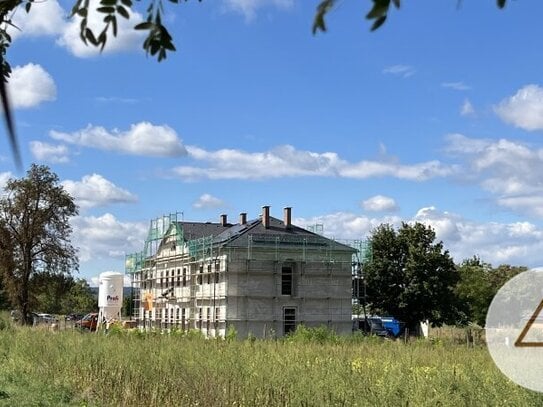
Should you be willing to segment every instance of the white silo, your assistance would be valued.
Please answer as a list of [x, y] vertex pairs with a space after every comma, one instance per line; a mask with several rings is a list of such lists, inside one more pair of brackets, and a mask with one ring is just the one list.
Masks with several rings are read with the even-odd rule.
[[99, 309], [98, 326], [111, 322], [113, 320], [121, 321], [121, 311], [123, 300], [123, 286], [124, 276], [122, 273], [114, 272], [105, 272], [100, 274], [99, 279], [99, 288], [98, 303]]

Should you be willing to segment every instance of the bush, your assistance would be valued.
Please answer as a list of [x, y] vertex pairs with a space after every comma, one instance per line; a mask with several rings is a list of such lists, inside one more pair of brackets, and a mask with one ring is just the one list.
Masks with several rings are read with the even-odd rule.
[[313, 328], [307, 327], [303, 325], [298, 325], [297, 329], [286, 337], [286, 342], [315, 342], [323, 344], [326, 343], [338, 343], [340, 339], [334, 330], [322, 325], [318, 327]]

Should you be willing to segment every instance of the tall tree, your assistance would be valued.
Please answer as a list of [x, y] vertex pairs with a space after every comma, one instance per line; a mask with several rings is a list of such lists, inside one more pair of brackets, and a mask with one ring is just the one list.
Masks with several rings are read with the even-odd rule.
[[72, 198], [59, 183], [58, 177], [46, 166], [33, 164], [23, 179], [9, 179], [4, 189], [5, 195], [0, 198], [0, 273], [6, 290], [12, 304], [22, 313], [24, 322], [31, 323], [30, 313], [32, 304], [31, 279], [43, 273], [68, 274], [79, 267], [76, 252], [69, 239], [72, 230], [69, 221], [70, 217], [77, 215], [78, 210]]
[[458, 266], [460, 277], [456, 290], [460, 300], [464, 306], [467, 320], [476, 323], [481, 326], [485, 326], [486, 314], [493, 298], [501, 287], [509, 280], [518, 274], [528, 269], [526, 267], [522, 267], [506, 265], [501, 265], [496, 268], [492, 268], [490, 264], [482, 262], [477, 256], [472, 258], [465, 260]]
[[444, 323], [456, 323], [460, 316], [458, 299], [454, 290], [460, 276], [448, 251], [444, 250], [442, 242], [435, 242], [435, 233], [431, 228], [419, 223], [411, 224], [403, 223], [398, 231], [388, 224], [380, 226], [373, 231], [370, 240], [372, 251], [372, 258], [365, 266], [367, 286], [367, 298], [372, 311], [391, 315], [404, 322], [413, 330], [422, 321], [427, 320], [438, 326]]
[[10, 306], [9, 302], [2, 283], [2, 279], [0, 277], [0, 310], [4, 310], [9, 308]]

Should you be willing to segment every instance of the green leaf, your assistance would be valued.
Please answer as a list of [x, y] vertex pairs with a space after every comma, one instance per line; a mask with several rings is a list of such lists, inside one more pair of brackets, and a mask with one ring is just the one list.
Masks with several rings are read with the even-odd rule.
[[155, 25], [151, 22], [143, 22], [138, 24], [133, 28], [136, 30], [149, 30], [153, 28], [154, 26]]
[[317, 6], [317, 10], [315, 16], [312, 27], [312, 32], [314, 36], [318, 30], [319, 31], [326, 32], [325, 16], [332, 8], [336, 0], [324, 0]]
[[126, 19], [129, 19], [129, 14], [127, 10], [122, 6], [118, 5], [116, 9], [118, 14], [119, 14]]
[[76, 11], [76, 14], [80, 16], [81, 17], [87, 17], [88, 13], [88, 10], [85, 8], [81, 8]]
[[31, 2], [27, 2], [25, 5], [25, 10], [28, 14], [29, 13], [31, 8], [32, 4]]
[[385, 14], [384, 16], [377, 18], [375, 22], [373, 24], [371, 28], [371, 31], [374, 31], [378, 29], [386, 20], [387, 16]]
[[88, 28], [86, 28], [85, 31], [85, 38], [92, 44], [96, 46], [98, 45], [98, 42], [95, 37], [92, 31]]
[[100, 3], [103, 6], [115, 6], [117, 4], [117, 0], [101, 0]]
[[100, 7], [95, 10], [99, 12], [102, 13], [111, 14], [115, 12], [115, 8], [110, 6], [106, 6], [104, 7]]
[[117, 36], [117, 20], [113, 15], [113, 18], [111, 22], [112, 24], [113, 35], [116, 36]]
[[384, 16], [387, 14], [390, 4], [390, 0], [374, 0], [375, 2], [373, 7], [370, 11], [366, 16], [367, 19], [376, 19]]
[[130, 8], [132, 7], [132, 1], [130, 0], [121, 0], [121, 3]]

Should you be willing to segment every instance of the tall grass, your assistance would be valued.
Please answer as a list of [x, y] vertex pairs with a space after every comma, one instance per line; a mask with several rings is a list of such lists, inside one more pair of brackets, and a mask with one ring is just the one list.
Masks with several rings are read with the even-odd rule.
[[445, 344], [441, 341], [416, 341], [408, 344], [364, 338], [346, 339], [333, 337], [330, 341], [322, 331], [312, 338], [308, 333], [282, 341], [224, 341], [160, 334], [82, 334], [76, 331], [52, 332], [45, 330], [14, 328], [9, 325], [0, 330], [0, 405], [13, 406], [39, 405], [110, 406], [369, 406], [502, 405], [543, 405], [543, 396], [517, 386], [506, 379], [494, 366], [485, 348]]

